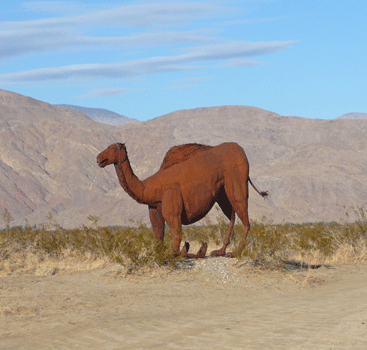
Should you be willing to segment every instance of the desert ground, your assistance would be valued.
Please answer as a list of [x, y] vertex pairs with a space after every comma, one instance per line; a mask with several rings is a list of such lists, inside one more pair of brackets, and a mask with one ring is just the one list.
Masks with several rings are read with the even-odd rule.
[[27, 349], [196, 349], [367, 349], [367, 266], [323, 266], [317, 269], [295, 269], [291, 271], [258, 270], [234, 259], [218, 258], [207, 258], [203, 260], [186, 260], [179, 269], [160, 268], [150, 271], [128, 274], [119, 264], [110, 264], [90, 271], [61, 272], [54, 268], [40, 276], [33, 274], [11, 274], [0, 278], [0, 349]]

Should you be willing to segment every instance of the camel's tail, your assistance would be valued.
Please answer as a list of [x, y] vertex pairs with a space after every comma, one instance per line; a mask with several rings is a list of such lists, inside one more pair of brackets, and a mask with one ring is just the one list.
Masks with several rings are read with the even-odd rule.
[[257, 192], [263, 197], [264, 197], [264, 198], [268, 196], [268, 192], [267, 191], [263, 192], [258, 191], [258, 190], [254, 185], [251, 180], [249, 176], [248, 179], [250, 183], [252, 186], [256, 191]]

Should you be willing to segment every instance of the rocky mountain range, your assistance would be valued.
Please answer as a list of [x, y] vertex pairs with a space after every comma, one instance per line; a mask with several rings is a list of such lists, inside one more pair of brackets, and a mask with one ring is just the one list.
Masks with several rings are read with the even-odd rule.
[[347, 114], [344, 114], [340, 117], [336, 119], [367, 119], [367, 113], [345, 113]]
[[[171, 146], [193, 142], [214, 145], [229, 141], [237, 142], [244, 148], [249, 160], [251, 178], [259, 190], [269, 190], [269, 198], [264, 200], [250, 188], [249, 210], [251, 219], [260, 219], [264, 216], [275, 222], [305, 222], [328, 221], [343, 219], [345, 211], [353, 212], [351, 208], [365, 205], [367, 201], [367, 164], [366, 160], [367, 120], [318, 120], [295, 117], [286, 117], [254, 107], [240, 106], [211, 107], [177, 111], [148, 121], [112, 126], [99, 123], [89, 118], [84, 114], [69, 108], [55, 106], [4, 90], [0, 90], [0, 214], [7, 209], [13, 217], [12, 225], [44, 223], [49, 212], [63, 227], [74, 227], [89, 223], [87, 215], [99, 216], [101, 225], [122, 225], [131, 224], [131, 220], [149, 222], [147, 207], [136, 202], [127, 195], [119, 185], [114, 167], [98, 168], [95, 157], [111, 143], [125, 142], [133, 170], [140, 179], [144, 179], [158, 170], [165, 154]], [[0, 227], [6, 225], [1, 215]], [[213, 209], [211, 219], [217, 214]]]
[[97, 108], [91, 108], [72, 105], [64, 104], [54, 105], [56, 106], [69, 108], [83, 113], [93, 120], [103, 124], [114, 125], [119, 125], [131, 122], [139, 122], [137, 119], [129, 118], [109, 110]]

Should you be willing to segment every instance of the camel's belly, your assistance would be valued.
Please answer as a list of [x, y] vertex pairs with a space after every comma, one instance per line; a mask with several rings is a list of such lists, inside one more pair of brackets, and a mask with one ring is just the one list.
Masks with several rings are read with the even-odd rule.
[[182, 223], [186, 225], [194, 223], [198, 221], [204, 217], [210, 210], [213, 206], [216, 201], [219, 191], [223, 184], [220, 182], [211, 186], [210, 183], [204, 184], [201, 183], [196, 185], [192, 184], [189, 186], [182, 188], [182, 194], [184, 205], [185, 210], [182, 216]]
[[189, 217], [187, 216], [186, 211], [183, 212], [181, 218], [181, 223], [184, 225], [188, 225], [193, 224], [204, 218], [213, 206], [212, 204], [207, 210], [203, 211], [200, 210], [194, 213], [190, 213]]

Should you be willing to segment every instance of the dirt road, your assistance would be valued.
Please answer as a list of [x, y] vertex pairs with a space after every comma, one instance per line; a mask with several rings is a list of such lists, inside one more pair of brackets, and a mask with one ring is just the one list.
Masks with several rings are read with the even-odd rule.
[[256, 273], [245, 267], [233, 267], [233, 259], [210, 258], [198, 263], [190, 269], [169, 273], [164, 272], [126, 278], [118, 274], [118, 267], [110, 266], [92, 271], [44, 276], [7, 276], [0, 278], [0, 349], [28, 350], [61, 349], [259, 349], [367, 349], [367, 267], [346, 266], [291, 273], [267, 272]]

